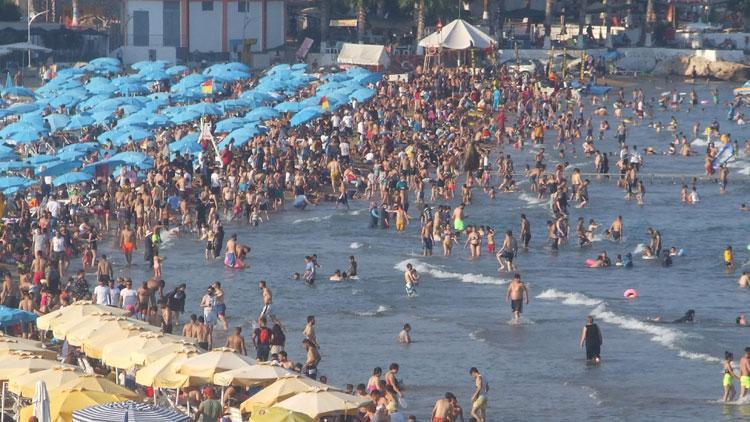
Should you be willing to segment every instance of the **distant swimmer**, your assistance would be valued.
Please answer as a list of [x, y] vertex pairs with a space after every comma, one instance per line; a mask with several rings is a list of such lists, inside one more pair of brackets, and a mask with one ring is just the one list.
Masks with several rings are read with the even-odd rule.
[[723, 398], [723, 402], [728, 402], [733, 400], [736, 394], [736, 391], [733, 382], [734, 378], [739, 381], [740, 377], [736, 375], [733, 369], [732, 365], [733, 355], [731, 352], [725, 351], [725, 359], [723, 363], [723, 379], [722, 383], [724, 391]]
[[598, 364], [602, 361], [600, 356], [601, 350], [601, 346], [603, 343], [603, 339], [601, 331], [597, 324], [594, 323], [594, 317], [590, 315], [587, 318], [586, 325], [583, 327], [580, 340], [580, 346], [582, 349], [585, 345], [586, 353], [586, 357], [587, 361], [592, 361]]
[[732, 246], [728, 245], [723, 252], [723, 256], [724, 262], [726, 269], [726, 271], [730, 272], [734, 270], [734, 266], [733, 253]]
[[420, 276], [412, 264], [407, 264], [404, 274], [405, 289], [408, 297], [416, 296], [416, 287], [419, 283]]
[[398, 338], [398, 342], [401, 344], [411, 344], [412, 340], [410, 336], [411, 327], [409, 323], [405, 324], [404, 324], [403, 328], [400, 332]]
[[623, 227], [622, 216], [618, 216], [611, 225], [609, 229], [609, 234], [612, 240], [616, 242], [622, 241], [624, 233], [623, 232]]
[[523, 309], [524, 301], [527, 306], [529, 302], [529, 296], [527, 287], [521, 280], [520, 274], [516, 273], [509, 285], [506, 296], [506, 302], [510, 300], [513, 316], [513, 322], [519, 322]]
[[742, 288], [750, 288], [750, 274], [747, 273], [749, 272], [743, 271], [742, 274], [738, 280], [739, 287]]
[[[692, 309], [690, 309], [681, 317], [675, 320], [671, 321], [671, 323], [693, 323], [695, 318], [695, 311]], [[658, 323], [667, 323], [670, 321], [664, 321], [661, 316], [651, 318], [647, 318], [648, 321]]]

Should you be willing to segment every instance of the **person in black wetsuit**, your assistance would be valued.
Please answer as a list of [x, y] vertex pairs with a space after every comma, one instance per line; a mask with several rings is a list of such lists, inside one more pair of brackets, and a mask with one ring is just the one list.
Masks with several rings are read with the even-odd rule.
[[587, 361], [593, 361], [599, 364], [601, 360], [600, 355], [600, 351], [603, 340], [601, 331], [597, 325], [593, 322], [594, 320], [593, 316], [588, 316], [586, 324], [583, 328], [580, 341], [580, 347], [583, 348], [585, 344], [586, 352], [586, 357]]

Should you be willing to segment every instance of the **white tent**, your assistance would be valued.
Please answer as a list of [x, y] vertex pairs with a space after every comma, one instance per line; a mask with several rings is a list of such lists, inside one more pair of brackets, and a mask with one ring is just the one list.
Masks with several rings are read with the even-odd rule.
[[390, 59], [383, 45], [362, 44], [344, 43], [337, 59], [337, 64], [348, 65], [371, 66], [377, 66], [388, 67], [390, 63]]
[[44, 52], [47, 53], [52, 52], [52, 50], [48, 48], [30, 43], [26, 42], [19, 42], [17, 43], [0, 45], [0, 49], [15, 50], [27, 51], [27, 50]]
[[457, 50], [462, 50], [470, 48], [475, 48], [484, 49], [496, 44], [495, 40], [474, 26], [461, 19], [458, 19], [451, 22], [440, 29], [424, 38], [419, 42], [419, 46], [427, 48], [443, 48]]

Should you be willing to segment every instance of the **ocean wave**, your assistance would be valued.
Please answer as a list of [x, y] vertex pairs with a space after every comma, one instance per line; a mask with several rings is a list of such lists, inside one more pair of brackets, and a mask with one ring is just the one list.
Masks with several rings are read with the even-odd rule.
[[548, 202], [548, 199], [543, 198], [539, 198], [535, 195], [530, 194], [525, 192], [520, 194], [518, 198], [523, 201], [527, 203], [530, 206], [534, 206], [543, 205]]
[[535, 298], [549, 300], [559, 300], [562, 304], [573, 306], [579, 305], [595, 307], [599, 305], [603, 302], [597, 299], [591, 298], [580, 293], [572, 292], [564, 292], [554, 289], [546, 289]]
[[483, 343], [487, 340], [480, 334], [484, 333], [484, 329], [481, 329], [470, 332], [469, 336], [471, 340]]
[[359, 215], [369, 210], [365, 209], [358, 209], [356, 210], [352, 210], [348, 211], [348, 214], [354, 216]]
[[294, 225], [298, 224], [311, 222], [320, 222], [331, 219], [334, 216], [331, 214], [332, 215], [328, 215], [321, 217], [315, 217], [296, 219], [293, 222]]
[[357, 242], [353, 242], [348, 246], [352, 249], [358, 249], [363, 247], [364, 246], [363, 243]]
[[691, 142], [690, 145], [693, 147], [705, 147], [708, 145], [708, 141], [704, 139], [700, 138], [697, 138]]
[[632, 253], [635, 254], [639, 254], [643, 252], [645, 250], [646, 246], [645, 244], [641, 243], [639, 243], [633, 251]]
[[689, 336], [676, 329], [652, 324], [633, 318], [620, 315], [606, 309], [606, 305], [602, 303], [592, 311], [592, 315], [605, 322], [610, 324], [615, 325], [627, 330], [644, 332], [651, 335], [651, 340], [664, 346], [669, 349], [677, 352], [680, 357], [692, 360], [697, 360], [712, 363], [718, 363], [722, 360], [707, 354], [692, 352], [679, 348], [678, 344]]
[[390, 307], [389, 307], [385, 305], [379, 305], [377, 309], [374, 311], [354, 311], [355, 316], [366, 317], [379, 316], [390, 310]]
[[405, 270], [407, 264], [411, 263], [417, 271], [423, 274], [427, 274], [437, 279], [454, 279], [465, 283], [480, 284], [485, 284], [500, 285], [507, 284], [508, 281], [495, 277], [486, 276], [481, 274], [465, 273], [458, 273], [447, 271], [438, 266], [411, 259], [413, 260], [405, 260], [395, 264], [394, 269], [401, 271]]

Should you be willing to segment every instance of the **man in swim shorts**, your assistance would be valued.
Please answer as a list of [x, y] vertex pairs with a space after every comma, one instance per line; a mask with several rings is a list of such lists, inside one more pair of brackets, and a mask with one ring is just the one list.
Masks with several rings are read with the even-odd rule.
[[506, 298], [506, 302], [510, 300], [513, 316], [513, 321], [516, 322], [520, 319], [523, 308], [524, 298], [527, 305], [529, 303], [528, 294], [528, 290], [524, 283], [521, 280], [520, 274], [516, 273], [508, 287]]
[[132, 261], [132, 252], [136, 247], [135, 239], [135, 235], [127, 223], [121, 231], [121, 249], [125, 256], [128, 266], [130, 266]]
[[471, 412], [471, 416], [479, 422], [485, 422], [486, 420], [487, 394], [489, 390], [489, 386], [487, 382], [476, 367], [472, 367], [469, 372], [472, 377], [475, 381], [475, 386], [476, 388], [471, 400], [472, 404]]
[[750, 389], [750, 347], [746, 347], [744, 350], [744, 354], [740, 360], [739, 364], [740, 374], [740, 383], [741, 387], [740, 392], [740, 398], [744, 398], [747, 393]]

